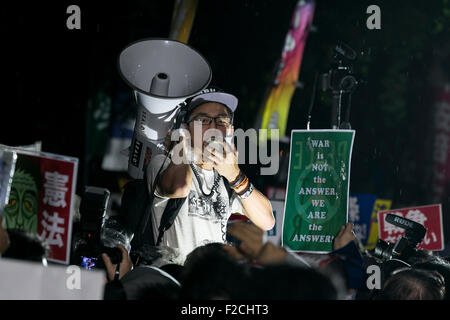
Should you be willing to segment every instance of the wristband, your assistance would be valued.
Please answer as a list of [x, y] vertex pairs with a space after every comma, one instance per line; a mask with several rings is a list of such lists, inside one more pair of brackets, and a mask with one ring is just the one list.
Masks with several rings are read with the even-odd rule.
[[230, 187], [234, 189], [235, 188], [244, 180], [245, 176], [241, 170], [240, 173], [238, 177], [235, 181], [230, 183]]
[[245, 199], [249, 197], [253, 191], [254, 190], [253, 187], [252, 183], [249, 183], [248, 186], [244, 192], [240, 194], [238, 194], [238, 197], [241, 199]]
[[233, 188], [235, 191], [240, 188], [248, 182], [248, 179], [245, 175], [244, 178], [237, 186]]

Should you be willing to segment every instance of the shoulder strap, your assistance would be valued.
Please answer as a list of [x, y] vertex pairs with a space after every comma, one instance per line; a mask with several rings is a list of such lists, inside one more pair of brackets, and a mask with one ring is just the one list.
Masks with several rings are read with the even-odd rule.
[[148, 239], [150, 240], [150, 245], [154, 244], [153, 228], [151, 228], [151, 223], [149, 223], [151, 216], [151, 208], [153, 204], [154, 197], [154, 193], [149, 193], [148, 189], [148, 185], [147, 174], [144, 174], [143, 183], [143, 191], [146, 192], [147, 196], [145, 200], [145, 207], [141, 214], [139, 222], [137, 226], [133, 242], [138, 245], [138, 246], [142, 244]]
[[181, 208], [186, 200], [186, 196], [185, 198], [177, 198], [169, 199], [164, 211], [162, 215], [160, 225], [158, 229], [159, 232], [158, 237], [156, 242], [156, 246], [160, 245], [161, 242], [165, 231], [171, 227]]

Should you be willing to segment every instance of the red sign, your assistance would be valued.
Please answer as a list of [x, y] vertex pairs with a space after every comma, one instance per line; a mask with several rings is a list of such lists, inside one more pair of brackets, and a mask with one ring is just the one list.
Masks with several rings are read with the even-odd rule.
[[443, 227], [442, 218], [442, 209], [440, 204], [434, 205], [406, 208], [386, 211], [378, 211], [378, 217], [379, 225], [378, 223], [379, 239], [389, 242], [396, 243], [399, 239], [399, 238], [405, 235], [405, 229], [394, 225], [385, 221], [386, 214], [393, 214], [413, 221], [423, 225], [427, 230], [427, 231], [423, 240], [418, 246], [419, 249], [422, 249], [434, 251], [440, 251], [444, 249]]
[[36, 234], [47, 244], [50, 250], [47, 259], [55, 262], [67, 264], [70, 262], [70, 256], [73, 210], [71, 210], [74, 198], [77, 173], [78, 159], [53, 154], [15, 149], [18, 156], [11, 187], [11, 194], [9, 203], [2, 213], [6, 221], [7, 228], [15, 228]]

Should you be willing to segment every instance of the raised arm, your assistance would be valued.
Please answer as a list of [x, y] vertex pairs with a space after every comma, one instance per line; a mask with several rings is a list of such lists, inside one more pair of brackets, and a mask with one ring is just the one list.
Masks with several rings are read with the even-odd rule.
[[190, 191], [192, 181], [191, 172], [189, 165], [185, 164], [180, 164], [178, 165], [171, 162], [167, 168], [161, 173], [158, 179], [156, 188], [159, 195], [170, 198], [182, 198], [187, 197]]

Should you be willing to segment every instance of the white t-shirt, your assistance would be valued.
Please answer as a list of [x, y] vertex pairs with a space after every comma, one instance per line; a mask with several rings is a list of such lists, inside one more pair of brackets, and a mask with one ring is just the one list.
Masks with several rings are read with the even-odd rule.
[[[181, 208], [172, 226], [165, 232], [160, 245], [177, 249], [180, 253], [183, 262], [188, 254], [197, 247], [213, 242], [219, 242], [224, 243], [226, 240], [226, 229], [228, 219], [232, 213], [238, 213], [243, 214], [243, 209], [241, 201], [233, 191], [230, 203], [228, 193], [222, 178], [219, 184], [218, 190], [209, 202], [203, 195], [194, 173], [192, 171], [192, 181], [190, 193]], [[160, 196], [156, 190], [152, 210], [152, 222], [154, 237], [156, 242], [159, 232], [160, 221], [169, 198]], [[147, 170], [150, 193], [156, 175], [164, 161], [165, 155], [155, 155], [152, 159]], [[205, 170], [195, 165], [200, 178], [204, 193], [209, 194], [214, 183], [214, 170]], [[166, 159], [162, 172], [167, 168], [170, 163], [170, 159]]]

